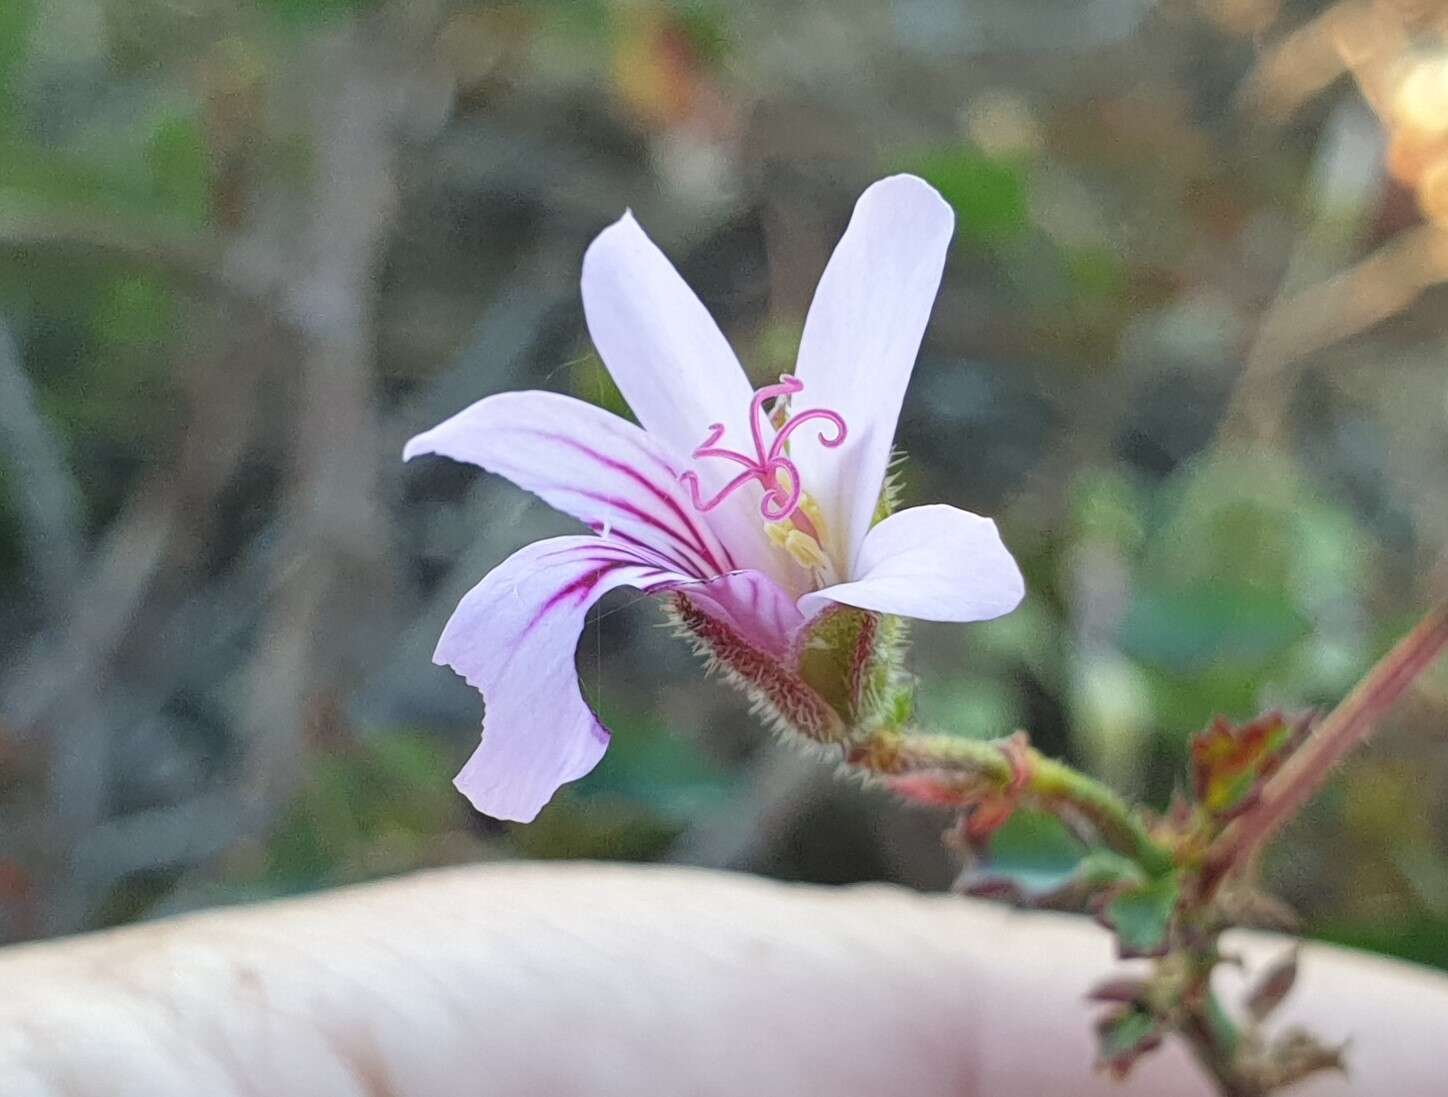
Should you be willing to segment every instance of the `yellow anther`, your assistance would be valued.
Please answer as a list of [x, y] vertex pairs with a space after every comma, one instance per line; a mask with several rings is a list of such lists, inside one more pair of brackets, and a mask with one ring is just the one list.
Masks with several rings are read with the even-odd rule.
[[819, 541], [809, 530], [816, 531], [823, 537], [823, 519], [818, 505], [807, 494], [800, 498], [796, 513], [805, 521], [786, 521], [766, 523], [766, 533], [772, 544], [782, 549], [801, 567], [811, 571], [828, 573], [832, 571], [831, 561]]
[[815, 540], [808, 535], [796, 529], [791, 529], [784, 535], [783, 548], [800, 566], [812, 570], [825, 570], [829, 565], [829, 559]]

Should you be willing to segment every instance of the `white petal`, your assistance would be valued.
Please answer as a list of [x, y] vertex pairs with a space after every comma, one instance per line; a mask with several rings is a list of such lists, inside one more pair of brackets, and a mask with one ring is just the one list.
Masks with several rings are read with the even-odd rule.
[[827, 525], [828, 549], [848, 575], [855, 573], [854, 558], [868, 530], [884, 480], [903, 398], [939, 285], [953, 225], [953, 211], [931, 186], [913, 176], [899, 175], [876, 182], [859, 199], [852, 218], [819, 283], [803, 332], [796, 373], [805, 388], [795, 401], [795, 408], [825, 407], [843, 415], [850, 435], [841, 447], [830, 451], [807, 443], [791, 452], [800, 469], [804, 486], [820, 505]]
[[988, 620], [1008, 613], [1018, 605], [1024, 594], [1024, 580], [1015, 562], [1001, 540], [994, 521], [944, 504], [906, 509], [887, 518], [870, 530], [859, 552], [854, 580], [803, 596], [799, 606], [808, 617], [832, 602], [923, 620], [961, 622]]
[[[724, 423], [726, 444], [738, 449], [751, 437], [748, 413], [753, 391], [729, 345], [704, 306], [629, 213], [597, 236], [584, 255], [581, 285], [584, 309], [590, 335], [604, 363], [641, 425], [680, 461], [705, 441], [713, 424]], [[711, 524], [729, 546], [740, 566], [770, 571], [786, 582], [789, 573], [767, 541], [758, 513], [760, 489], [751, 484], [710, 513]], [[701, 461], [693, 465], [709, 495], [738, 470], [724, 462]]]
[[503, 819], [529, 822], [561, 785], [585, 775], [599, 762], [609, 737], [580, 692], [574, 654], [587, 611], [609, 591], [626, 585], [653, 592], [688, 580], [645, 557], [590, 535], [548, 539], [524, 547], [499, 565], [462, 599], [439, 640], [433, 661], [450, 666], [483, 694], [485, 705], [482, 741], [454, 782], [480, 812]]
[[581, 282], [584, 309], [590, 334], [608, 370], [644, 429], [680, 454], [687, 455], [702, 442], [714, 422], [724, 422], [736, 438], [748, 437], [747, 410], [753, 391], [734, 354], [711, 316], [659, 248], [648, 238], [631, 214], [626, 214], [596, 237], [584, 256]]
[[548, 504], [584, 522], [607, 539], [654, 550], [679, 571], [705, 579], [734, 569], [737, 565], [678, 482], [678, 462], [640, 428], [604, 410], [562, 394], [543, 392], [514, 392], [487, 397], [407, 443], [404, 458], [433, 453], [479, 465], [542, 497]]

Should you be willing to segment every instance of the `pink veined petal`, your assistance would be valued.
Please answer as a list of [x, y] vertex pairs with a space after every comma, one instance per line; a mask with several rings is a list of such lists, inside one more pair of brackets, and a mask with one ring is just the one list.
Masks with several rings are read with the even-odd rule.
[[653, 593], [690, 578], [669, 570], [662, 560], [591, 536], [566, 536], [526, 545], [495, 568], [463, 598], [443, 631], [433, 661], [450, 666], [483, 694], [485, 705], [482, 741], [454, 782], [480, 812], [502, 819], [530, 822], [561, 785], [587, 774], [602, 757], [609, 736], [581, 694], [574, 655], [587, 611], [608, 592], [624, 585]]
[[756, 649], [780, 659], [787, 659], [794, 634], [806, 620], [789, 595], [764, 573], [753, 571], [739, 571], [701, 583], [693, 583], [677, 588], [701, 610], [732, 629]]
[[562, 394], [534, 391], [505, 393], [485, 398], [409, 442], [404, 450], [404, 459], [430, 453], [476, 464], [532, 492], [557, 509], [583, 521], [607, 540], [658, 552], [675, 570], [702, 579], [730, 571], [737, 565], [703, 516], [696, 511], [678, 477], [681, 470], [673, 458], [639, 427], [600, 408]]
[[[607, 368], [642, 427], [681, 462], [710, 436], [712, 424], [723, 423], [729, 444], [736, 447], [750, 437], [749, 409], [753, 391], [734, 354], [712, 317], [661, 251], [644, 232], [629, 212], [595, 238], [584, 256], [581, 283], [583, 304], [590, 335]], [[740, 567], [783, 572], [763, 530], [758, 511], [761, 490], [746, 486], [709, 515], [711, 525], [730, 548]], [[712, 496], [729, 477], [730, 471], [722, 462], [689, 463], [699, 476], [705, 497]]]
[[953, 226], [953, 211], [934, 189], [916, 177], [900, 174], [875, 183], [860, 197], [848, 227], [826, 267], [809, 310], [799, 350], [796, 377], [804, 384], [804, 403], [837, 411], [846, 421], [849, 436], [837, 450], [807, 445], [793, 447], [806, 489], [819, 505], [826, 521], [827, 547], [847, 574], [856, 574], [854, 559], [866, 535], [881, 491], [903, 398], [936, 295]]
[[991, 520], [947, 505], [929, 505], [900, 511], [871, 528], [859, 552], [855, 579], [803, 596], [799, 606], [808, 617], [834, 602], [923, 620], [961, 622], [988, 620], [1005, 614], [1017, 607], [1024, 594], [1024, 579]]

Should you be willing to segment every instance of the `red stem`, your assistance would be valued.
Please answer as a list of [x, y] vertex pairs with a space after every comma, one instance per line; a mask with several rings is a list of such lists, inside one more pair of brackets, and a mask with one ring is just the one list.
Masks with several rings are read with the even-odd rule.
[[1373, 667], [1355, 689], [1322, 721], [1308, 739], [1265, 784], [1258, 805], [1225, 830], [1208, 856], [1209, 878], [1244, 862], [1261, 844], [1291, 819], [1323, 784], [1346, 755], [1369, 736], [1378, 722], [1421, 673], [1426, 670], [1448, 644], [1448, 603], [1435, 608]]

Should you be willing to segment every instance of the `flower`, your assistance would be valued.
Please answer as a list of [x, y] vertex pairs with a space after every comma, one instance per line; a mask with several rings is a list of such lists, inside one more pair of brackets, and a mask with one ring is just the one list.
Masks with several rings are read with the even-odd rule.
[[574, 655], [586, 613], [605, 594], [624, 585], [671, 597], [683, 626], [779, 719], [827, 740], [841, 719], [802, 676], [801, 639], [837, 606], [863, 611], [860, 636], [876, 637], [878, 620], [903, 617], [964, 623], [1009, 613], [1023, 597], [1023, 579], [991, 520], [942, 504], [905, 509], [877, 520], [901, 404], [940, 280], [954, 221], [949, 206], [921, 179], [899, 174], [868, 187], [821, 279], [804, 326], [795, 373], [755, 393], [713, 319], [629, 213], [602, 232], [585, 253], [581, 282], [586, 321], [595, 345], [640, 425], [563, 394], [533, 391], [492, 395], [408, 442], [404, 458], [436, 453], [498, 473], [587, 525], [592, 534], [551, 538], [525, 546], [496, 567], [464, 597], [444, 629], [434, 656], [480, 690], [486, 703], [482, 742], [455, 782], [481, 812], [509, 820], [530, 821], [561, 785], [587, 774], [603, 755], [609, 736], [580, 692]]

